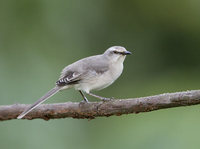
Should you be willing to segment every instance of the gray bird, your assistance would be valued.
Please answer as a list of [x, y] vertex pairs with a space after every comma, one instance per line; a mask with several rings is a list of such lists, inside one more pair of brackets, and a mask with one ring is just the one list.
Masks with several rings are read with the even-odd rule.
[[105, 101], [110, 99], [108, 98], [103, 97], [90, 93], [91, 90], [100, 90], [107, 87], [113, 83], [121, 74], [123, 70], [123, 63], [126, 57], [126, 55], [130, 55], [132, 53], [128, 51], [123, 47], [119, 46], [113, 46], [108, 49], [102, 54], [88, 57], [75, 62], [69, 65], [62, 70], [59, 80], [56, 82], [56, 86], [48, 92], [37, 101], [29, 107], [16, 118], [20, 119], [24, 117], [24, 116], [35, 108], [49, 98], [55, 94], [59, 91], [73, 87], [74, 89], [79, 91], [82, 96], [84, 100], [82, 101], [88, 102], [87, 98], [84, 96], [83, 91], [87, 94]]

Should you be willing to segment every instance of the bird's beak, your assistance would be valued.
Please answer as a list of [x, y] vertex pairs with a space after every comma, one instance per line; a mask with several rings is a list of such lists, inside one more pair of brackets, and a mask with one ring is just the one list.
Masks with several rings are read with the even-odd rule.
[[129, 55], [133, 54], [129, 51], [126, 51], [122, 53], [125, 55]]

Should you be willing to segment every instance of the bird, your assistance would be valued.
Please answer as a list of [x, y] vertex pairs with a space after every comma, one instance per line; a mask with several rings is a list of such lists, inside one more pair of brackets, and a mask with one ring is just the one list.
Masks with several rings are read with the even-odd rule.
[[100, 90], [105, 88], [112, 84], [121, 74], [123, 70], [123, 63], [126, 57], [126, 55], [128, 55], [132, 54], [131, 52], [126, 50], [124, 47], [120, 46], [113, 46], [109, 48], [102, 54], [88, 57], [79, 60], [65, 67], [61, 72], [61, 74], [58, 80], [55, 84], [55, 87], [53, 88], [26, 109], [17, 117], [17, 119], [21, 119], [27, 114], [38, 106], [49, 98], [54, 95], [58, 92], [66, 89], [73, 88], [76, 90], [78, 90], [83, 98], [83, 102], [87, 103], [89, 102], [85, 95], [83, 94], [85, 93], [89, 95], [100, 99], [104, 101], [110, 100], [112, 98], [107, 98], [99, 96], [90, 92], [90, 91], [95, 90]]

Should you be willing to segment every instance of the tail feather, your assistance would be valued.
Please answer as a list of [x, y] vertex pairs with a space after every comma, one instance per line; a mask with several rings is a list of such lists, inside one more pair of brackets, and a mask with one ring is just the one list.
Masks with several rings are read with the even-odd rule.
[[20, 114], [17, 118], [17, 119], [21, 119], [22, 118], [27, 114], [38, 106], [52, 96], [58, 92], [58, 91], [62, 88], [57, 86], [55, 87], [49, 91], [43, 96], [39, 99], [33, 104]]

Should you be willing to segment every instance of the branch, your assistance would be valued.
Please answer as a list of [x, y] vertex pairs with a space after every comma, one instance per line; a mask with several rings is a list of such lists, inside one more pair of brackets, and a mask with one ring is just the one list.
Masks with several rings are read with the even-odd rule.
[[[80, 119], [93, 119], [97, 117], [102, 117], [106, 116], [106, 117], [114, 115], [121, 116], [119, 115], [125, 114], [145, 112], [148, 112], [156, 110], [175, 107], [184, 106], [188, 106], [193, 105], [200, 104], [200, 90], [195, 90], [191, 91], [173, 93], [169, 93], [158, 95], [146, 97], [136, 98], [125, 99], [117, 100], [117, 99], [106, 102], [99, 102], [81, 103], [71, 102], [51, 104], [43, 104], [39, 106], [34, 110], [25, 116], [24, 119], [29, 119], [29, 120], [38, 118], [46, 120], [52, 119], [65, 118], [70, 117]], [[16, 104], [13, 105], [0, 106], [0, 121], [16, 119], [18, 115], [30, 105], [20, 104]]]

